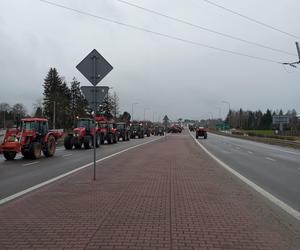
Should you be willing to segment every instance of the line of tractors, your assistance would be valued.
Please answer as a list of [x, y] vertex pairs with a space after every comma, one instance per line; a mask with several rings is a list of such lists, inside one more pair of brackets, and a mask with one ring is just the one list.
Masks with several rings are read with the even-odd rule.
[[37, 159], [41, 157], [42, 151], [45, 157], [50, 157], [54, 155], [56, 150], [57, 140], [64, 136], [63, 142], [66, 150], [77, 149], [89, 149], [95, 146], [97, 148], [106, 142], [108, 144], [116, 144], [119, 140], [128, 141], [131, 139], [149, 137], [152, 135], [160, 136], [164, 135], [164, 127], [159, 125], [153, 126], [152, 124], [136, 122], [130, 124], [123, 122], [118, 122], [110, 121], [101, 116], [94, 118], [76, 118], [76, 124], [72, 131], [66, 134], [60, 130], [50, 130], [48, 127], [48, 120], [44, 118], [23, 118], [17, 128], [11, 128], [6, 131], [3, 141], [0, 145], [0, 153], [3, 153], [6, 160], [14, 160], [17, 154], [20, 153], [27, 159]]

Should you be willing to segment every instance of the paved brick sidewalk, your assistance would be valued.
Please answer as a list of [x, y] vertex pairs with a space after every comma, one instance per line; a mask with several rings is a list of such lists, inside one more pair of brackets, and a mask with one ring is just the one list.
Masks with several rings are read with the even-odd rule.
[[154, 143], [132, 150], [98, 165], [97, 182], [91, 182], [91, 170], [89, 169], [55, 183], [15, 201], [0, 207], [0, 249], [48, 249], [213, 249], [300, 249], [299, 232], [291, 228], [269, 203], [214, 163], [192, 140], [188, 134], [171, 136]]

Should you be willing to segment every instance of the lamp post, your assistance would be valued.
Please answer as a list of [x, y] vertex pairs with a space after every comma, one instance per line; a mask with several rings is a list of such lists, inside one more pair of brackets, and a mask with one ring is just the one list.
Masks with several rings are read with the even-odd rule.
[[146, 110], [150, 110], [150, 108], [144, 108], [144, 122], [146, 119]]
[[132, 104], [132, 114], [131, 112], [132, 118], [132, 122], [134, 119], [134, 105], [137, 105], [139, 103], [137, 102], [133, 103]]
[[229, 102], [228, 101], [224, 101], [223, 99], [222, 103], [228, 104], [229, 112], [228, 111], [229, 118], [229, 122], [228, 120], [229, 124], [229, 128], [230, 128], [231, 122], [231, 116], [230, 112], [231, 110], [231, 106]]

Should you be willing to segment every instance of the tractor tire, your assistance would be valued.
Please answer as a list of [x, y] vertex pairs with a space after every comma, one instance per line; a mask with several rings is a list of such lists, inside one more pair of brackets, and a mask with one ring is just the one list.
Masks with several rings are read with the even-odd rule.
[[127, 136], [126, 141], [129, 141], [130, 139], [130, 135], [128, 133]]
[[12, 151], [4, 151], [3, 154], [5, 158], [5, 159], [9, 161], [14, 160], [15, 156], [16, 156], [16, 152]]
[[197, 133], [196, 135], [196, 139], [200, 138], [199, 137]]
[[39, 159], [41, 156], [41, 143], [37, 142], [34, 142], [30, 144], [29, 149], [29, 157], [32, 159]]
[[103, 145], [105, 143], [105, 139], [103, 134], [100, 134], [100, 143]]
[[101, 143], [100, 136], [97, 132], [96, 137], [96, 148], [100, 148], [99, 147]]
[[207, 139], [207, 134], [205, 134], [204, 137], [204, 139]]
[[110, 144], [112, 143], [112, 135], [110, 133], [107, 138], [107, 143]]
[[91, 147], [91, 136], [87, 135], [89, 136], [85, 136], [84, 139], [84, 144], [83, 142], [84, 145], [85, 150], [86, 149], [90, 149]]
[[28, 151], [26, 150], [21, 149], [21, 152], [24, 158], [26, 159], [30, 159], [30, 155]]
[[125, 134], [122, 138], [122, 140], [123, 142], [127, 140], [126, 136]]
[[74, 143], [75, 150], [76, 149], [81, 149], [82, 147], [82, 142], [81, 141], [78, 143]]
[[65, 135], [64, 142], [64, 146], [66, 150], [71, 150], [73, 147], [73, 136], [69, 135], [67, 135], [66, 137]]
[[118, 141], [117, 135], [114, 135], [113, 138], [113, 142], [115, 145]]
[[48, 141], [47, 141], [45, 146], [43, 150], [44, 155], [47, 157], [51, 157], [55, 154], [56, 148], [56, 141], [54, 136], [52, 135], [51, 134], [48, 138]]
[[148, 132], [147, 135], [147, 137], [150, 137], [150, 132]]

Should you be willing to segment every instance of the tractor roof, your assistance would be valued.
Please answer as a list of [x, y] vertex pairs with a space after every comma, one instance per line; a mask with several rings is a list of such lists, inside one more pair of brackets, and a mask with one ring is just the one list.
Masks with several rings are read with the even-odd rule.
[[20, 120], [23, 122], [48, 122], [48, 119], [44, 118], [37, 118], [34, 117], [30, 118], [24, 118]]

